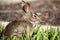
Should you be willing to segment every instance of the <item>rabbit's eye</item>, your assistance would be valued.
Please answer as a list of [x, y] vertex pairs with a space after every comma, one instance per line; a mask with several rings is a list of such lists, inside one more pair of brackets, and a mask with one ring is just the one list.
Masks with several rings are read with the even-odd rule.
[[33, 17], [36, 17], [38, 15], [34, 14], [33, 13]]
[[32, 14], [34, 15], [32, 16], [36, 18], [38, 16], [36, 14]]
[[33, 16], [36, 17], [36, 15]]

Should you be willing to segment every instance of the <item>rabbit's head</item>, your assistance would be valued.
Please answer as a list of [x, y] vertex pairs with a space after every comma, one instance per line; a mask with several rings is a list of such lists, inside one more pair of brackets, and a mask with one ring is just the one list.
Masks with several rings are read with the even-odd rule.
[[23, 10], [25, 13], [23, 16], [24, 19], [29, 20], [31, 23], [36, 24], [34, 23], [39, 23], [39, 18], [37, 14], [36, 16], [36, 12], [35, 14], [34, 10], [30, 5], [30, 4], [23, 1], [21, 4], [21, 6]]

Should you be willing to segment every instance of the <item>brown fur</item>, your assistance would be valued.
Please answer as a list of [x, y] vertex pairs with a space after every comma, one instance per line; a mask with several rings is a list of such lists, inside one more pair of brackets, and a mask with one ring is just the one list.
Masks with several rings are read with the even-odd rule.
[[[16, 36], [22, 36], [22, 32], [23, 34], [26, 34], [25, 30], [26, 31], [25, 29], [28, 27], [30, 28], [30, 33], [32, 33], [33, 30], [33, 24], [31, 22], [33, 22], [34, 21], [35, 22], [36, 18], [35, 19], [33, 19], [35, 17], [35, 15], [33, 15], [34, 13], [31, 12], [31, 9], [30, 6], [26, 3], [22, 6], [22, 10], [24, 6], [24, 10], [23, 11], [26, 13], [23, 15], [23, 17], [20, 18], [19, 20], [12, 21], [11, 23], [8, 24], [5, 29], [4, 32], [3, 32], [5, 36], [16, 35]], [[25, 7], [26, 5], [27, 7]], [[28, 5], [28, 6], [27, 5]], [[25, 11], [24, 11], [25, 10]], [[26, 11], [26, 12], [25, 12]]]

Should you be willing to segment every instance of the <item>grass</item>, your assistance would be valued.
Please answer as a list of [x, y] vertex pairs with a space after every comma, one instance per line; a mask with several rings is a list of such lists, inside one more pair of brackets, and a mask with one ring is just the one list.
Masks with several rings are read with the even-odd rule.
[[60, 28], [55, 29], [51, 27], [49, 30], [47, 26], [47, 28], [44, 32], [44, 30], [41, 31], [40, 29], [41, 25], [37, 25], [35, 29], [34, 29], [32, 34], [30, 36], [29, 29], [29, 28], [26, 29], [26, 33], [27, 33], [25, 37], [22, 33], [22, 37], [11, 36], [7, 37], [3, 35], [2, 34], [3, 29], [4, 31], [4, 26], [0, 25], [0, 38], [1, 36], [0, 40], [60, 40]]

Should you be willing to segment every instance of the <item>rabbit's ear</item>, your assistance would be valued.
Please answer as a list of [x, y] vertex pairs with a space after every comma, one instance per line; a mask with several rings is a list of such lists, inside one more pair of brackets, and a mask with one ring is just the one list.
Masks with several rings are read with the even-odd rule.
[[25, 1], [22, 1], [21, 4], [21, 8], [25, 5]]
[[28, 12], [28, 11], [30, 8], [30, 4], [24, 1], [22, 1], [21, 5], [21, 9], [22, 8], [24, 12]]

